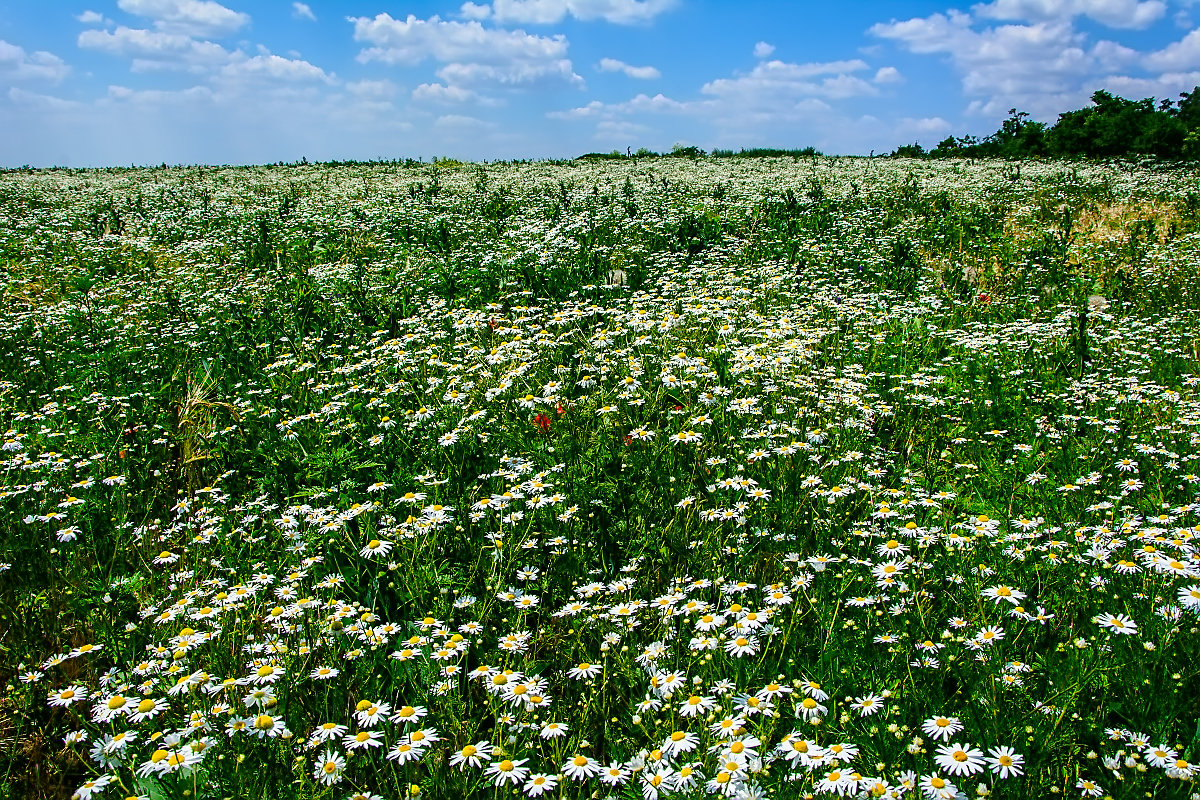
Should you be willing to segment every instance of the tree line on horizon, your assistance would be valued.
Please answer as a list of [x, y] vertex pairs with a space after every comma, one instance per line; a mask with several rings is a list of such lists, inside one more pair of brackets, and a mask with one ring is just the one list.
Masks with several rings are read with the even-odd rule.
[[903, 145], [889, 154], [894, 157], [925, 157], [940, 158], [973, 157], [1024, 158], [1028, 157], [1109, 158], [1147, 156], [1169, 159], [1200, 159], [1200, 89], [1199, 85], [1191, 91], [1181, 93], [1178, 100], [1147, 98], [1133, 101], [1100, 89], [1091, 95], [1091, 106], [1060, 113], [1057, 122], [1049, 124], [1035, 120], [1026, 112], [1013, 108], [998, 130], [981, 139], [971, 135], [947, 137], [930, 151], [918, 143]]

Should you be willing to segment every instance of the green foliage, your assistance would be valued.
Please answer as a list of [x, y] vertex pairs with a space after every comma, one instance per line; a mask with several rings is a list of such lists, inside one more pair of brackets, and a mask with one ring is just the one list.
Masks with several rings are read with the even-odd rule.
[[[1103, 158], [1126, 158], [1138, 156], [1152, 156], [1164, 159], [1196, 158], [1195, 133], [1200, 127], [1200, 114], [1197, 110], [1196, 91], [1181, 94], [1179, 103], [1175, 104], [1169, 99], [1158, 102], [1153, 97], [1135, 101], [1116, 96], [1104, 90], [1098, 90], [1091, 96], [1092, 106], [1060, 113], [1058, 120], [1051, 126], [1031, 119], [1028, 113], [1011, 108], [1009, 117], [995, 133], [981, 140], [971, 136], [948, 137], [928, 154], [932, 157], [999, 157], [1016, 159], [1041, 156]], [[906, 155], [922, 155], [918, 151]]]

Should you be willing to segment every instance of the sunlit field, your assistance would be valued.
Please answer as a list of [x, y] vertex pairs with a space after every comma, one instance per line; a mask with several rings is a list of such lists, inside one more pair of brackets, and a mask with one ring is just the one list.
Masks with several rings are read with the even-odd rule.
[[1151, 166], [814, 158], [651, 158], [520, 164], [429, 163], [6, 173], [0, 176], [0, 465], [0, 798], [459, 798], [1194, 797], [1200, 772], [1200, 172]]

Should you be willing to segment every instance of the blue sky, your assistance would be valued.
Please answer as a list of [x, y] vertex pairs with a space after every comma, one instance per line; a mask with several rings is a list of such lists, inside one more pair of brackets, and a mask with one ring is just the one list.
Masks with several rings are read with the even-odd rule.
[[387, 0], [45, 0], [0, 0], [0, 166], [175, 164], [447, 156], [474, 159], [561, 157], [624, 148], [814, 146], [828, 153], [878, 153], [912, 140], [931, 146], [948, 134], [990, 133], [1013, 106], [1051, 122], [1061, 110], [1079, 107], [1100, 87], [1128, 97], [1173, 97], [1200, 84], [1200, 0], [995, 0], [955, 6], [940, 2], [793, 2], [690, 0], [492, 0], [488, 2], [391, 2]]

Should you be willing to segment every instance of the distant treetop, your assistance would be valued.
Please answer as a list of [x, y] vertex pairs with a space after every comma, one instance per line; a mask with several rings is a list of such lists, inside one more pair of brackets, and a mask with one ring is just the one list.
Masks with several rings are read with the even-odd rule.
[[948, 137], [928, 152], [918, 143], [901, 146], [890, 154], [895, 157], [994, 157], [1015, 158], [1040, 156], [1102, 158], [1150, 156], [1166, 159], [1200, 159], [1200, 86], [1189, 92], [1181, 93], [1178, 102], [1149, 98], [1133, 101], [1099, 90], [1091, 96], [1091, 106], [1061, 113], [1053, 126], [1034, 120], [1027, 113], [1014, 108], [996, 132], [980, 140], [973, 136]]

